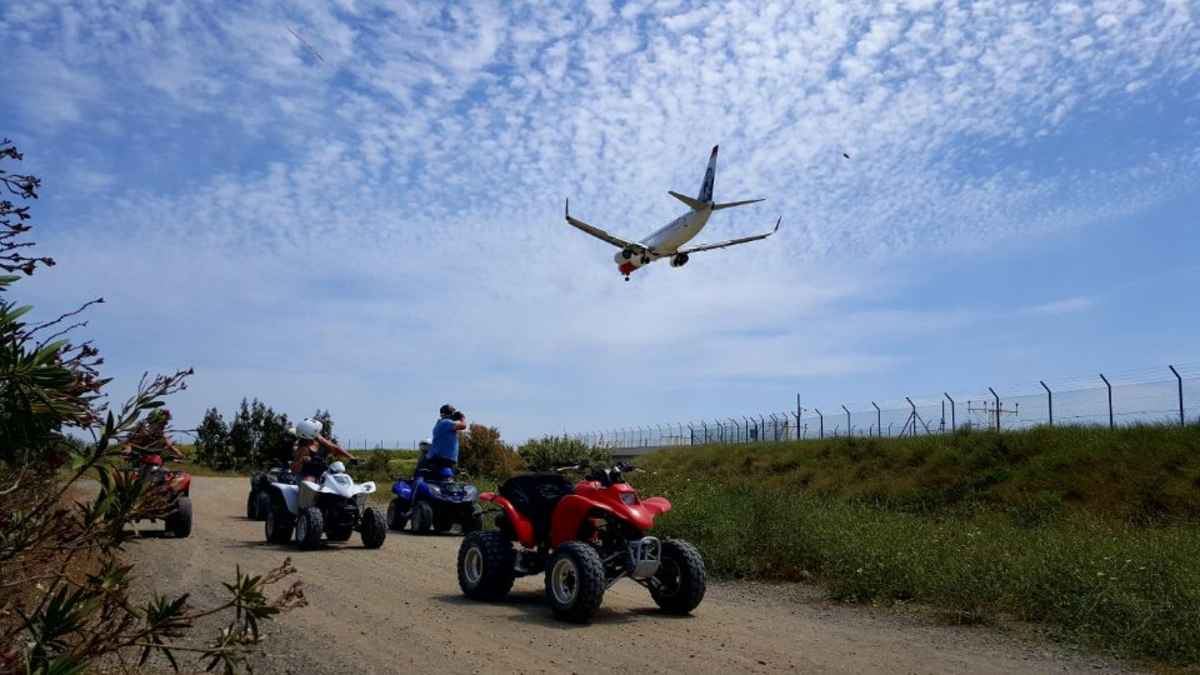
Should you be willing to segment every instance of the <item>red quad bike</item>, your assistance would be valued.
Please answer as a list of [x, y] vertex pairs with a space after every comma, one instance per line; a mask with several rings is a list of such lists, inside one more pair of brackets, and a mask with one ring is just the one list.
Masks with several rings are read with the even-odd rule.
[[545, 573], [545, 596], [557, 617], [577, 623], [587, 623], [601, 604], [605, 590], [625, 576], [646, 587], [661, 610], [674, 614], [687, 614], [701, 603], [706, 590], [706, 572], [702, 557], [692, 545], [677, 539], [660, 539], [644, 534], [652, 528], [655, 517], [671, 509], [670, 501], [661, 497], [641, 498], [633, 487], [626, 483], [622, 474], [635, 468], [627, 464], [593, 470], [575, 486], [557, 472], [515, 476], [501, 486], [498, 493], [482, 493], [479, 500], [492, 503], [502, 511], [496, 518], [497, 531], [477, 531], [466, 536], [460, 547], [457, 565], [459, 584], [467, 598], [500, 601], [511, 589], [516, 577]]
[[185, 471], [165, 469], [162, 455], [152, 451], [135, 451], [131, 455], [128, 471], [135, 478], [144, 478], [150, 482], [150, 490], [159, 491], [165, 496], [169, 509], [163, 516], [165, 530], [172, 533], [176, 538], [185, 538], [189, 536], [192, 528], [192, 506], [190, 498], [190, 489], [191, 475]]

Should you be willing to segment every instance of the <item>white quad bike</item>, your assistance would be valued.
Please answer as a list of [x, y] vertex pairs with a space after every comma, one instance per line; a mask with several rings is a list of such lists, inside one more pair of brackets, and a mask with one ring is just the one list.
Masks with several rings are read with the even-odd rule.
[[372, 549], [381, 547], [387, 535], [387, 525], [383, 512], [366, 506], [369, 495], [377, 490], [374, 481], [356, 484], [346, 472], [342, 462], [338, 461], [329, 465], [316, 482], [301, 479], [295, 484], [271, 483], [268, 489], [272, 505], [266, 516], [265, 531], [267, 542], [286, 545], [293, 538], [301, 549], [315, 549], [321, 546], [323, 534], [329, 541], [346, 542], [355, 530], [360, 531], [364, 547]]

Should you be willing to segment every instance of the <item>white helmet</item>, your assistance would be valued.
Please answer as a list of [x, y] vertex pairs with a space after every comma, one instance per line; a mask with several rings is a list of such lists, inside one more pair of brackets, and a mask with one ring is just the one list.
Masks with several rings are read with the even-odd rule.
[[422, 439], [419, 443], [419, 448], [426, 449], [432, 446], [432, 441], [429, 439]]
[[305, 418], [296, 424], [295, 431], [296, 435], [304, 439], [314, 439], [323, 431], [323, 425], [320, 421], [313, 418]]

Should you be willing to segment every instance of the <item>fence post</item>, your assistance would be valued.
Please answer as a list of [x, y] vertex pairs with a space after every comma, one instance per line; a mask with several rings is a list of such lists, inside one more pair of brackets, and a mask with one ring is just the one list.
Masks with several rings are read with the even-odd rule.
[[945, 398], [951, 402], [951, 414], [952, 432], [956, 432], [956, 405], [955, 400], [951, 398], [947, 392], [944, 393]]
[[1099, 376], [1105, 384], [1107, 389], [1108, 407], [1110, 426], [1110, 430], [1115, 429], [1112, 399], [1112, 386], [1102, 372]]
[[1049, 426], [1053, 426], [1054, 422], [1053, 417], [1053, 407], [1052, 392], [1045, 382], [1038, 380], [1047, 393]]
[[995, 427], [997, 432], [1001, 431], [1000, 400], [997, 393], [989, 386], [988, 388], [995, 400]]
[[760, 440], [764, 440], [763, 439], [765, 432], [765, 417], [760, 414], [759, 417], [759, 421], [761, 424], [759, 434]]
[[881, 413], [881, 409], [873, 400], [871, 403], [877, 412], [877, 416], [876, 433], [877, 437], [882, 437]]
[[777, 419], [775, 414], [769, 414], [769, 416], [772, 421], [772, 440], [777, 442], [779, 440], [778, 435], [778, 426]]
[[917, 413], [915, 404], [911, 400], [910, 398], [906, 396], [905, 399], [910, 405], [912, 411], [910, 419], [912, 423], [912, 435], [915, 437], [917, 434], [917, 430], [916, 426], [917, 422]]
[[1186, 426], [1183, 397], [1182, 379], [1180, 375], [1173, 365], [1168, 366], [1177, 379], [1179, 412], [1181, 426]]
[[728, 419], [734, 424], [735, 428], [735, 442], [740, 442], [742, 438], [742, 431], [741, 427], [738, 423], [733, 417]]
[[853, 436], [852, 435], [851, 413], [843, 403], [841, 406], [845, 412], [847, 419], [847, 437]]
[[819, 409], [814, 408], [814, 411], [818, 414], [819, 420], [819, 438], [823, 440], [823, 415]]

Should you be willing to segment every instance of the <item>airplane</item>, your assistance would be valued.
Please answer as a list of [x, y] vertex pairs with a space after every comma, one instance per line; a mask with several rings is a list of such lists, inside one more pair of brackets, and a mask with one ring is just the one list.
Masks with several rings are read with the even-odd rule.
[[758, 199], [721, 203], [713, 202], [713, 187], [719, 146], [713, 146], [698, 198], [694, 198], [669, 190], [670, 195], [687, 205], [689, 210], [652, 234], [638, 242], [627, 241], [571, 216], [568, 199], [565, 206], [565, 215], [567, 223], [597, 238], [607, 242], [621, 249], [613, 258], [626, 282], [633, 271], [660, 258], [671, 257], [671, 267], [681, 267], [688, 262], [690, 254], [727, 247], [764, 239], [778, 231], [782, 218], [778, 219], [771, 232], [716, 243], [681, 248], [703, 229], [714, 211], [765, 201]]

